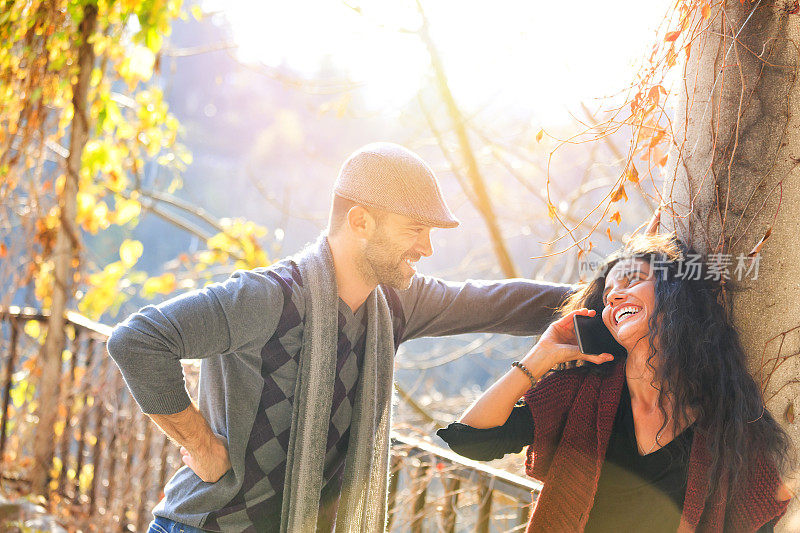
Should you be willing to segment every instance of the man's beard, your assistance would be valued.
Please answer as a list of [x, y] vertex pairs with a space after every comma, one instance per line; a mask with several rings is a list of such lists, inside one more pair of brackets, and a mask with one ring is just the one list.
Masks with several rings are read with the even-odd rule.
[[359, 262], [359, 270], [366, 279], [379, 284], [383, 284], [399, 290], [404, 290], [410, 287], [413, 275], [407, 275], [403, 270], [405, 250], [397, 249], [380, 229], [377, 234], [364, 245], [362, 258]]

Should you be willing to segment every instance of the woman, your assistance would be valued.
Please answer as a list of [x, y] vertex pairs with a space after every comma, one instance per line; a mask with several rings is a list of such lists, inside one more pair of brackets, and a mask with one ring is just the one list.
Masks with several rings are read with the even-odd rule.
[[[545, 482], [527, 531], [769, 531], [784, 513], [791, 495], [781, 483], [779, 473], [787, 460], [789, 438], [764, 407], [759, 388], [746, 370], [744, 352], [722, 304], [720, 282], [706, 279], [706, 271], [688, 272], [686, 262], [691, 252], [672, 236], [647, 236], [634, 239], [564, 304], [562, 318], [552, 323], [533, 348], [471, 406], [459, 421], [437, 433], [458, 453], [479, 460], [495, 459], [528, 445], [527, 473]], [[594, 316], [598, 313], [620, 347], [613, 353], [586, 355], [579, 352], [573, 326], [573, 315]], [[577, 367], [548, 373], [551, 368], [580, 360]], [[515, 405], [524, 394], [523, 404]]]

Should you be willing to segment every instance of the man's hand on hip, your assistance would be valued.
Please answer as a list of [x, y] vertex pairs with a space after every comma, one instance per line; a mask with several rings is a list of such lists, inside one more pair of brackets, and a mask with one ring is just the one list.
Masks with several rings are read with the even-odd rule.
[[195, 405], [191, 405], [181, 412], [167, 415], [161, 414], [152, 414], [148, 415], [164, 432], [168, 437], [179, 445], [183, 463], [190, 467], [204, 482], [217, 482], [231, 467], [227, 440], [223, 437], [214, 433], [208, 423]]
[[213, 435], [213, 437], [206, 446], [198, 447], [191, 451], [184, 446], [181, 446], [180, 451], [183, 463], [193, 470], [204, 482], [216, 482], [231, 468], [226, 439], [218, 435]]

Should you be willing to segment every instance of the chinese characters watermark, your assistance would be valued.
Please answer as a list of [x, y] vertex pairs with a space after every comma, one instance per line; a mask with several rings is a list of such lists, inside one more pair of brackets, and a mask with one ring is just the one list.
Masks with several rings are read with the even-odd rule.
[[[758, 278], [761, 255], [757, 254], [753, 256], [741, 253], [737, 255], [718, 253], [710, 254], [703, 259], [703, 255], [698, 253], [686, 254], [685, 259], [677, 264], [677, 270], [674, 275], [678, 278], [690, 280], [702, 280], [725, 281], [733, 279], [740, 281], [747, 279], [754, 280]], [[579, 261], [579, 275], [581, 280], [592, 278], [597, 270], [603, 265], [605, 260], [599, 257], [595, 258], [582, 257]], [[654, 278], [666, 279], [671, 268], [673, 268], [675, 263], [651, 257], [649, 261], [650, 272]]]

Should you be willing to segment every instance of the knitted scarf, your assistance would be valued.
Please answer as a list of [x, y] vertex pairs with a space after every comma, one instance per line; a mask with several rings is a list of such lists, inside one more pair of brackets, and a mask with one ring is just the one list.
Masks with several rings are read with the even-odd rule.
[[[306, 314], [297, 380], [295, 388], [285, 484], [282, 503], [281, 532], [313, 532], [316, 527], [334, 384], [338, 338], [338, 295], [332, 254], [325, 234], [295, 257], [303, 282]], [[364, 303], [368, 318], [364, 358], [353, 408], [345, 471], [336, 524], [336, 532], [383, 532], [385, 527], [393, 368], [394, 342], [388, 305], [381, 288], [375, 288]]]

